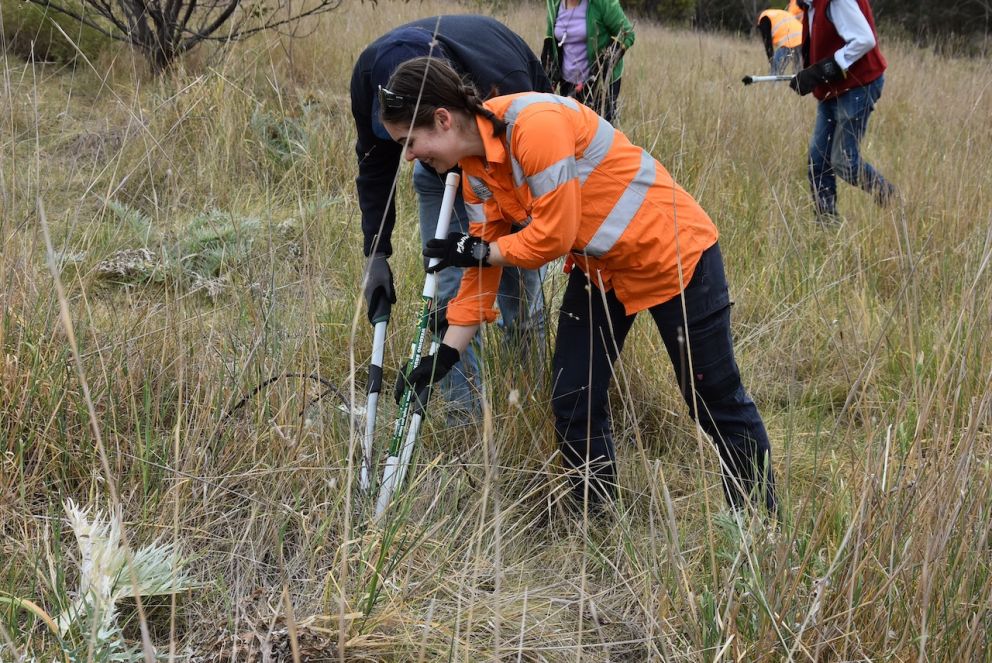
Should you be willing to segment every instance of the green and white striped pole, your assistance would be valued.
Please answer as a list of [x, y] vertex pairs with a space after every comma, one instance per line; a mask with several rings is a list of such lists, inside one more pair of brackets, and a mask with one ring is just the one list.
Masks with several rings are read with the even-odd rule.
[[[388, 506], [394, 493], [402, 484], [405, 478], [424, 413], [426, 395], [413, 394], [411, 389], [407, 389], [402, 398], [390, 445], [389, 454], [385, 464], [375, 511], [376, 518], [380, 516]], [[421, 312], [416, 333], [412, 343], [408, 370], [412, 370], [420, 361], [424, 342], [430, 331], [430, 318], [434, 305], [437, 281], [436, 274], [428, 274], [423, 287]], [[447, 175], [435, 237], [442, 240], [447, 237], [452, 211], [460, 180], [460, 174], [452, 172]], [[433, 340], [429, 354], [435, 354], [439, 342]], [[434, 265], [440, 260], [435, 258], [430, 260], [429, 267]], [[414, 398], [418, 399], [417, 404], [412, 403]]]

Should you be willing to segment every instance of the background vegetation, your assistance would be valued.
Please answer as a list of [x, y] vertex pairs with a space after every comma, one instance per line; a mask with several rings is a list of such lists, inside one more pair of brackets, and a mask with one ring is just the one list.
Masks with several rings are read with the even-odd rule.
[[[3, 37], [5, 50], [23, 59], [65, 63], [75, 62], [80, 55], [93, 59], [109, 46], [109, 39], [95, 30], [74, 19], [37, 4], [21, 1], [11, 1], [0, 4], [0, 33]], [[79, 3], [70, 1], [65, 4], [70, 10], [87, 16], [92, 20], [98, 20], [97, 16]]]
[[[223, 51], [201, 49], [161, 77], [128, 52], [109, 49], [87, 64], [65, 69], [4, 54], [0, 112], [0, 659], [97, 660], [91, 640], [62, 642], [44, 620], [72, 604], [80, 573], [61, 504], [66, 499], [123, 513], [123, 539], [134, 551], [157, 540], [178, 546], [194, 589], [141, 604], [119, 602], [124, 636], [132, 645], [142, 639], [179, 660], [508, 660], [987, 660], [992, 629], [992, 454], [992, 240], [987, 159], [992, 150], [988, 60], [954, 60], [881, 37], [891, 70], [865, 144], [866, 155], [903, 190], [905, 205], [883, 211], [848, 186], [840, 191], [844, 225], [833, 231], [814, 226], [803, 172], [815, 104], [782, 87], [740, 86], [740, 77], [768, 66], [757, 40], [675, 30], [641, 21], [624, 82], [619, 126], [656, 156], [716, 219], [732, 288], [738, 361], [771, 431], [785, 517], [777, 529], [724, 514], [713, 451], [686, 416], [651, 321], [641, 319], [627, 345], [613, 396], [624, 496], [618, 512], [596, 522], [566, 517], [552, 505], [559, 489], [546, 383], [487, 335], [486, 420], [479, 427], [449, 428], [441, 415], [429, 421], [406, 496], [376, 525], [356, 489], [357, 433], [338, 405], [360, 402], [371, 339], [358, 286], [362, 272], [348, 84], [352, 62], [366, 42], [405, 20], [453, 9], [450, 2], [351, 4], [293, 37], [276, 34]], [[399, 299], [388, 340], [387, 367], [405, 355], [423, 277], [407, 171], [400, 175], [396, 269]], [[341, 391], [322, 396], [313, 380], [284, 379], [226, 417], [245, 392], [269, 377], [291, 371], [327, 379]], [[500, 16], [536, 46], [543, 32], [542, 8], [526, 6]], [[552, 312], [563, 281], [554, 269], [545, 287]], [[383, 446], [392, 409], [383, 407]]]
[[[950, 53], [988, 54], [989, 36], [992, 29], [992, 4], [987, 0], [959, 0], [952, 2], [934, 2], [930, 0], [870, 0], [876, 20], [890, 36], [897, 33], [904, 39], [922, 46], [935, 47]], [[682, 24], [689, 22], [697, 28], [745, 33], [753, 31], [756, 19], [760, 12], [770, 7], [784, 8], [788, 3], [784, 0], [765, 1], [761, 0], [623, 0], [624, 7], [636, 14], [665, 22]]]

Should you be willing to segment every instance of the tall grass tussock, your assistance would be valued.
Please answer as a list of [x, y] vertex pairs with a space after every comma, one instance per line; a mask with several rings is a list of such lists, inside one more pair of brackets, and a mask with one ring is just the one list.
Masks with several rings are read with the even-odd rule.
[[[407, 20], [444, 12], [494, 11], [538, 50], [544, 26], [540, 5], [353, 2], [290, 35], [271, 34], [223, 51], [202, 49], [162, 76], [151, 77], [140, 59], [114, 49], [69, 68], [3, 55], [0, 104], [0, 661], [98, 660], [97, 628], [63, 639], [54, 619], [84, 597], [64, 501], [103, 508], [127, 558], [156, 542], [184, 552], [183, 576], [166, 596], [138, 598], [128, 591], [114, 602], [124, 651], [167, 660], [572, 661], [991, 660], [992, 640], [992, 211], [988, 163], [992, 148], [992, 93], [988, 59], [951, 59], [880, 37], [891, 67], [863, 149], [904, 194], [903, 204], [881, 211], [865, 194], [841, 184], [841, 227], [817, 227], [805, 181], [805, 158], [816, 104], [781, 86], [740, 86], [740, 77], [767, 67], [759, 41], [639, 24], [625, 73], [618, 126], [658, 158], [715, 219], [731, 285], [738, 361], [771, 435], [784, 514], [777, 525], [725, 512], [715, 452], [687, 416], [656, 332], [646, 318], [634, 326], [611, 395], [623, 493], [616, 512], [598, 520], [562, 515], [553, 505], [561, 490], [543, 357], [524, 365], [491, 330], [484, 335], [486, 417], [477, 425], [449, 428], [442, 413], [427, 420], [407, 487], [378, 523], [358, 490], [361, 421], [347, 412], [362, 403], [371, 340], [360, 289], [363, 267], [348, 86], [353, 60], [371, 39]], [[387, 383], [407, 351], [423, 281], [415, 203], [406, 169], [399, 175], [395, 270], [398, 294], [387, 342]], [[552, 321], [565, 279], [552, 268], [545, 291]], [[382, 398], [379, 449], [387, 444], [392, 399]], [[233, 407], [258, 384], [288, 372], [241, 405]]]

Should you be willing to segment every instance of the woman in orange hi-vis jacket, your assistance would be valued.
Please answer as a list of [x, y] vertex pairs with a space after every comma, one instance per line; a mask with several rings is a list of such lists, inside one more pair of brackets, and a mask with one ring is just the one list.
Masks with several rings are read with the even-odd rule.
[[769, 440], [756, 406], [744, 389], [734, 357], [730, 331], [730, 305], [716, 227], [694, 199], [675, 183], [663, 166], [590, 109], [568, 98], [538, 93], [520, 93], [482, 101], [475, 89], [462, 81], [454, 70], [436, 59], [418, 58], [402, 64], [379, 94], [383, 125], [394, 139], [404, 144], [406, 159], [420, 159], [442, 173], [460, 165], [471, 234], [451, 233], [446, 240], [430, 240], [423, 255], [441, 259], [435, 270], [455, 265], [465, 268], [461, 288], [447, 310], [449, 328], [436, 355], [425, 358], [406, 379], [419, 395], [448, 372], [482, 322], [495, 320], [494, 302], [502, 265], [534, 268], [566, 255], [571, 269], [560, 311], [552, 375], [552, 405], [560, 448], [577, 498], [595, 505], [609, 501], [616, 493], [615, 451], [611, 433], [607, 392], [614, 364], [637, 312], [648, 310], [660, 331], [691, 414], [714, 440], [720, 453], [725, 494], [731, 506], [743, 507], [748, 495], [775, 513], [775, 499]]

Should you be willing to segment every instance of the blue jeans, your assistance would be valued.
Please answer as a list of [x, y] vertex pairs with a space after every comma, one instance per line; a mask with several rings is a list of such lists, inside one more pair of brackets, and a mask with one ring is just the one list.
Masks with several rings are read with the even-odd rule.
[[[742, 507], [749, 496], [775, 514], [776, 504], [768, 435], [754, 402], [744, 389], [734, 356], [730, 327], [730, 302], [719, 245], [715, 245], [704, 252], [683, 295], [648, 309], [665, 343], [683, 397], [693, 418], [715, 442], [721, 458], [721, 476], [726, 499], [733, 507]], [[571, 470], [573, 495], [581, 500], [585, 490], [584, 473], [588, 469], [590, 502], [610, 500], [616, 491], [615, 450], [611, 432], [608, 391], [614, 363], [634, 322], [612, 290], [603, 295], [578, 268], [572, 270], [563, 296], [553, 363], [552, 407], [555, 417], [555, 428], [564, 461]], [[688, 314], [683, 318], [682, 299]], [[690, 355], [693, 374], [688, 374]]]
[[770, 74], [775, 75], [793, 74], [798, 73], [801, 66], [801, 56], [799, 47], [783, 47], [778, 48], [774, 51], [770, 66]]
[[[538, 270], [524, 270], [513, 267], [504, 267], [497, 298], [500, 314], [499, 326], [507, 340], [512, 340], [522, 348], [527, 347], [538, 351], [544, 344], [544, 304], [542, 284], [546, 268]], [[478, 415], [482, 411], [479, 396], [481, 388], [477, 349], [474, 342], [461, 356], [461, 360], [439, 385], [445, 400], [452, 406]], [[434, 238], [444, 191], [444, 179], [425, 167], [419, 161], [414, 163], [413, 186], [418, 195], [421, 239], [424, 246], [428, 240]], [[450, 267], [437, 273], [436, 309], [442, 315], [448, 303], [458, 292], [463, 269]], [[469, 233], [469, 221], [460, 189], [455, 200], [449, 231]]]
[[817, 214], [836, 214], [836, 176], [840, 177], [847, 182], [875, 195], [877, 201], [883, 205], [891, 195], [893, 188], [873, 167], [862, 159], [860, 153], [860, 143], [866, 131], [869, 117], [881, 95], [885, 77], [880, 77], [867, 85], [849, 90], [839, 96], [819, 102], [816, 120], [809, 150], [809, 170], [808, 174]]

